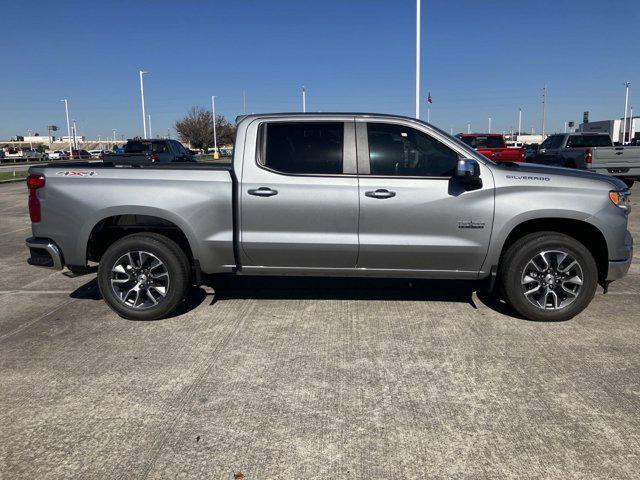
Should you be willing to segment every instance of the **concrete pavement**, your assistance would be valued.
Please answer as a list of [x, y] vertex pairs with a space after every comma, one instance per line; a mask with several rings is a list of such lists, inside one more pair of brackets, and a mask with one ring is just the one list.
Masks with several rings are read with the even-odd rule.
[[[92, 276], [70, 279], [59, 273], [27, 266], [23, 239], [30, 234], [24, 184], [0, 185], [0, 428], [0, 479], [118, 478], [123, 479], [196, 478], [231, 479], [239, 472], [247, 479], [280, 478], [382, 479], [399, 478], [637, 478], [640, 470], [640, 270], [637, 258], [627, 278], [613, 284], [608, 295], [598, 294], [586, 312], [565, 323], [537, 323], [516, 318], [502, 305], [476, 294], [474, 284], [391, 280], [240, 279], [195, 290], [178, 316], [155, 322], [131, 322], [114, 315], [101, 300]], [[633, 194], [632, 231], [640, 239], [639, 188]]]

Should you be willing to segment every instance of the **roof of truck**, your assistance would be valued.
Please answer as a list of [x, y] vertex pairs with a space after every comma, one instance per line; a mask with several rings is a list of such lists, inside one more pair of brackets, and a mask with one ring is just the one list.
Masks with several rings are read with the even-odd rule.
[[269, 117], [285, 117], [298, 116], [302, 117], [309, 116], [351, 116], [368, 117], [389, 118], [393, 118], [413, 121], [428, 124], [426, 121], [412, 117], [395, 114], [376, 113], [368, 112], [354, 112], [345, 111], [341, 112], [278, 112], [254, 113], [236, 116], [236, 124], [248, 118]]

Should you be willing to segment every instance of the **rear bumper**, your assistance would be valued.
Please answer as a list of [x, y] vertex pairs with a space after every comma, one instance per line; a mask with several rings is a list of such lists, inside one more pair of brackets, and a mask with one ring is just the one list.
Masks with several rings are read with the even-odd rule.
[[54, 241], [44, 238], [39, 238], [31, 237], [26, 240], [26, 245], [29, 249], [30, 255], [27, 261], [29, 265], [30, 265], [60, 270], [64, 267], [63, 257], [61, 251]]

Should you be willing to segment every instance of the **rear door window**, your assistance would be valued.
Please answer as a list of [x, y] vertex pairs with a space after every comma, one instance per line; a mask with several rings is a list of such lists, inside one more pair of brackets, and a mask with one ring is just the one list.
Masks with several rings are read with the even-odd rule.
[[563, 141], [564, 137], [563, 135], [550, 135], [540, 146], [540, 148], [545, 149], [553, 149], [560, 148], [561, 145]]
[[260, 162], [263, 166], [276, 171], [289, 174], [317, 174], [324, 175], [341, 174], [343, 169], [344, 122], [269, 122], [262, 125], [263, 147]]

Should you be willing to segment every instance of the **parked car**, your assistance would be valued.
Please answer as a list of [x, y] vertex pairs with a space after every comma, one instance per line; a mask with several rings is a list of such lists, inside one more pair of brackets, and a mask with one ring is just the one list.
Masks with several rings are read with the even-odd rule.
[[490, 159], [496, 162], [523, 162], [525, 159], [525, 149], [521, 147], [507, 147], [503, 136], [499, 134], [475, 134], [460, 134], [459, 137], [462, 141]]
[[89, 150], [88, 154], [89, 153], [93, 159], [102, 159], [104, 156], [105, 150]]
[[87, 272], [87, 262], [98, 262], [98, 284], [105, 302], [121, 316], [134, 319], [156, 319], [169, 314], [184, 300], [189, 285], [200, 283], [203, 274], [343, 276], [486, 280], [490, 292], [496, 280], [513, 308], [528, 319], [565, 320], [581, 312], [591, 301], [599, 281], [604, 286], [626, 274], [632, 261], [633, 240], [627, 228], [630, 193], [622, 181], [606, 175], [520, 163], [497, 164], [459, 140], [417, 119], [387, 115], [333, 114], [299, 114], [246, 115], [238, 122], [233, 163], [146, 163], [127, 169], [108, 163], [79, 163], [62, 170], [59, 166], [30, 167], [27, 183], [33, 236], [25, 241], [30, 250], [29, 264], [60, 269], [66, 265], [75, 275]]
[[629, 186], [633, 185], [634, 181], [640, 177], [640, 147], [634, 146], [614, 146], [608, 134], [594, 133], [570, 133], [550, 135], [543, 143], [532, 161], [535, 163], [587, 170], [610, 175], [620, 178]]
[[67, 152], [67, 154], [70, 158], [74, 160], [85, 159], [90, 159], [92, 158], [91, 154], [87, 151], [82, 149], [77, 149], [79, 150], [73, 149], [71, 155]]
[[67, 152], [60, 150], [56, 150], [54, 151], [48, 151], [44, 152], [47, 154], [49, 160], [68, 160], [69, 156]]
[[124, 147], [124, 153], [105, 152], [104, 161], [116, 164], [133, 164], [156, 163], [189, 162], [195, 162], [194, 155], [179, 142], [175, 140], [167, 139], [132, 139], [127, 141]]
[[13, 161], [22, 161], [43, 160], [46, 158], [44, 153], [31, 148], [19, 147], [18, 148], [10, 147], [5, 153], [5, 159], [13, 159]]

